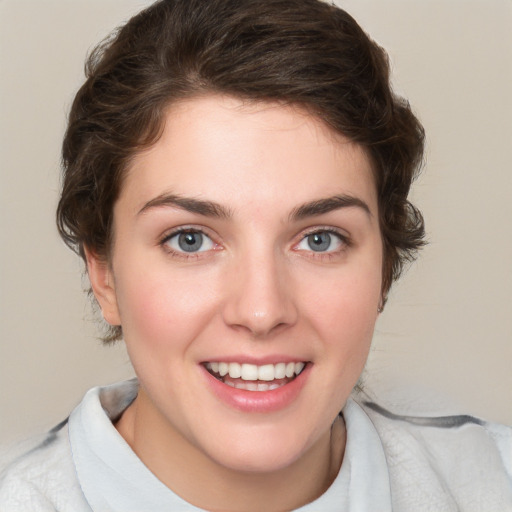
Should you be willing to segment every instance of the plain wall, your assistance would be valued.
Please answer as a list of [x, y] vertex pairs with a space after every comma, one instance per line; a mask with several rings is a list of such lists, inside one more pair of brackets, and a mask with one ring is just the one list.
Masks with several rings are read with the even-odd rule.
[[[372, 353], [365, 374], [366, 388], [390, 408], [438, 412], [465, 411], [512, 425], [512, 181], [511, 177], [512, 117], [512, 3], [508, 0], [457, 1], [453, 0], [351, 0], [339, 1], [390, 54], [396, 90], [406, 95], [424, 124], [428, 135], [427, 165], [411, 196], [425, 214], [430, 244], [395, 288], [377, 326]], [[54, 424], [66, 417], [88, 388], [133, 375], [123, 346], [101, 347], [81, 276], [82, 265], [58, 238], [53, 221], [59, 186], [59, 153], [67, 111], [81, 80], [85, 53], [108, 32], [148, 2], [132, 0], [2, 0], [0, 4], [0, 441], [7, 441]]]

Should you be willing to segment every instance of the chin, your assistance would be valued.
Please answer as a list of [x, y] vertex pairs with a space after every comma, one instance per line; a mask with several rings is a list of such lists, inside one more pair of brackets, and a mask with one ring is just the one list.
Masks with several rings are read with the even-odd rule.
[[303, 432], [297, 432], [294, 428], [282, 429], [276, 429], [273, 425], [263, 428], [253, 428], [251, 432], [225, 432], [225, 437], [221, 439], [217, 438], [215, 446], [210, 446], [209, 453], [214, 462], [230, 470], [245, 473], [274, 473], [289, 467], [306, 454], [314, 443]]

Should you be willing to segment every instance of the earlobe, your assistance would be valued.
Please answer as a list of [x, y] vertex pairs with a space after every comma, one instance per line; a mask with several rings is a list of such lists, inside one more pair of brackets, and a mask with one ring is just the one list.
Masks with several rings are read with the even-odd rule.
[[102, 315], [106, 322], [113, 326], [117, 326], [121, 325], [121, 321], [117, 304], [117, 299], [114, 281], [112, 271], [107, 261], [99, 256], [93, 251], [84, 246], [88, 275], [94, 295], [101, 309]]

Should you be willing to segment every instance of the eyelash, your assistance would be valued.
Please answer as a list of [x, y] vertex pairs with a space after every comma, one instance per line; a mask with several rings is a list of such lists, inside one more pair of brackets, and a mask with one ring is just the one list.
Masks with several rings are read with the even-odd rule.
[[[178, 228], [167, 234], [159, 241], [159, 245], [168, 253], [177, 258], [187, 260], [194, 260], [205, 256], [202, 254], [217, 250], [221, 250], [221, 248], [206, 231], [198, 227], [189, 226]], [[300, 238], [298, 242], [293, 244], [293, 248], [298, 252], [308, 252], [312, 258], [323, 260], [330, 260], [338, 256], [352, 246], [352, 241], [348, 236], [331, 227], [316, 227], [300, 234]], [[174, 237], [187, 233], [199, 234], [210, 240], [214, 247], [208, 250], [194, 252], [178, 251], [170, 247], [169, 243]], [[296, 247], [312, 235], [325, 233], [336, 236], [342, 246], [339, 250], [319, 251], [298, 249]]]
[[[316, 234], [322, 234], [326, 233], [332, 235], [338, 239], [341, 245], [340, 249], [328, 251], [320, 251], [316, 252], [312, 249], [304, 252], [308, 252], [312, 258], [323, 260], [331, 260], [339, 256], [352, 246], [352, 240], [345, 234], [331, 227], [323, 227], [319, 226], [311, 229], [301, 234], [300, 239], [294, 246], [295, 248], [309, 237]], [[296, 251], [302, 252], [301, 248]]]
[[[167, 234], [160, 240], [159, 245], [168, 253], [177, 258], [187, 260], [199, 259], [203, 254], [212, 250], [218, 250], [219, 244], [216, 243], [210, 235], [200, 228], [191, 226], [178, 228]], [[185, 233], [199, 234], [210, 240], [214, 247], [215, 248], [205, 251], [190, 252], [182, 251], [178, 251], [169, 246], [169, 241], [175, 237]]]

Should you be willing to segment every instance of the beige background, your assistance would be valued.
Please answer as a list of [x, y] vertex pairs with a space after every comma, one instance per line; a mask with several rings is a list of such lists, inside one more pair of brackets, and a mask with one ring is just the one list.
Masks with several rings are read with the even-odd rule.
[[[410, 99], [428, 131], [428, 164], [414, 191], [414, 199], [425, 213], [431, 244], [392, 293], [388, 306], [378, 324], [372, 355], [366, 373], [366, 386], [390, 407], [446, 412], [460, 409], [512, 425], [512, 156], [512, 2], [508, 0], [457, 1], [453, 0], [348, 0], [341, 3], [391, 54], [396, 87]], [[96, 330], [82, 289], [80, 261], [59, 241], [53, 223], [58, 192], [59, 147], [71, 98], [81, 81], [84, 56], [95, 42], [146, 2], [142, 0], [2, 0], [0, 6], [0, 440], [4, 442], [54, 424], [64, 418], [89, 387], [131, 376], [130, 366], [122, 346], [103, 348], [95, 338]]]

